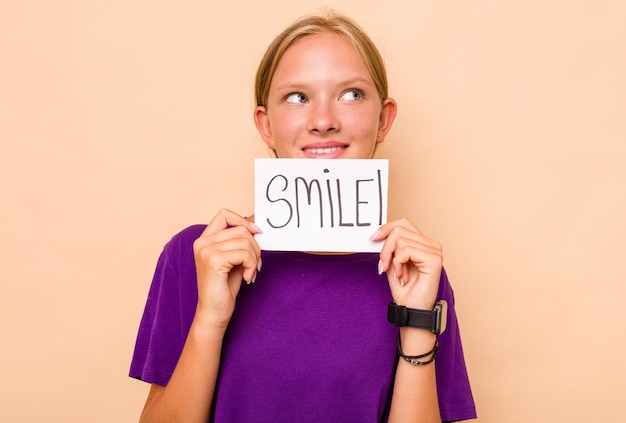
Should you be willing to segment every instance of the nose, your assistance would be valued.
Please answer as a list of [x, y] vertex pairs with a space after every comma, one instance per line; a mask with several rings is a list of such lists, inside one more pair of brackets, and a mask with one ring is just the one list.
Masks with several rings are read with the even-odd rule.
[[337, 131], [340, 127], [338, 115], [336, 107], [332, 102], [321, 102], [310, 108], [310, 113], [308, 127], [309, 132], [320, 134], [325, 134], [331, 132]]

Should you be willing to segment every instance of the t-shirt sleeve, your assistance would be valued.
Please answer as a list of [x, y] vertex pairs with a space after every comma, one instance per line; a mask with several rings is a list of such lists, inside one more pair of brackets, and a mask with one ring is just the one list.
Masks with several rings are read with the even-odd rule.
[[436, 369], [437, 387], [442, 421], [456, 421], [476, 418], [476, 412], [463, 353], [459, 326], [455, 308], [454, 292], [450, 284], [445, 270], [442, 270], [439, 292], [439, 298], [447, 300], [448, 306], [447, 327], [443, 334], [439, 335], [438, 339], [440, 347], [438, 355], [435, 361]]
[[169, 381], [180, 356], [193, 318], [197, 301], [197, 292], [195, 268], [193, 257], [193, 242], [204, 228], [196, 226], [186, 229], [173, 237], [165, 246], [158, 260], [138, 332], [129, 374], [132, 377], [148, 382], [165, 386]]

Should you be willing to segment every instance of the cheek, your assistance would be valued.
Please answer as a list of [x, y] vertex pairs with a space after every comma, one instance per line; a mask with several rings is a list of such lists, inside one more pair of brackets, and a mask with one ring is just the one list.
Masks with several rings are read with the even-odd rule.
[[365, 141], [373, 141], [377, 138], [378, 124], [378, 119], [377, 115], [370, 113], [366, 114], [353, 115], [349, 120], [345, 121], [344, 128], [348, 125], [351, 131], [356, 136]]
[[277, 140], [277, 141], [286, 138], [288, 138], [298, 132], [299, 128], [302, 128], [303, 123], [297, 114], [284, 114], [280, 113], [282, 114], [278, 114], [271, 119], [271, 123], [274, 136]]

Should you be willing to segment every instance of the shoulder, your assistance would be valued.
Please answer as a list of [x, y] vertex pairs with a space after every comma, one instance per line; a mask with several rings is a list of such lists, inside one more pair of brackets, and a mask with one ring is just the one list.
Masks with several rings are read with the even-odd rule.
[[170, 252], [174, 250], [184, 250], [193, 247], [193, 242], [202, 234], [205, 229], [207, 225], [203, 224], [196, 224], [187, 227], [174, 235], [170, 239], [165, 246], [165, 250]]
[[176, 234], [172, 238], [172, 240], [181, 242], [190, 241], [193, 243], [202, 233], [206, 228], [207, 224], [196, 224], [187, 227]]
[[189, 226], [173, 235], [163, 247], [159, 260], [159, 267], [172, 266], [179, 268], [189, 266], [194, 262], [193, 246], [194, 242], [202, 233], [207, 225], [198, 224]]

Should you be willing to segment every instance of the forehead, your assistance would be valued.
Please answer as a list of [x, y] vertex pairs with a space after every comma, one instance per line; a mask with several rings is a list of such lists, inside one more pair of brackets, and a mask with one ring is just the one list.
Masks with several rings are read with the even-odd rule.
[[304, 77], [314, 75], [315, 71], [332, 70], [337, 74], [351, 72], [366, 78], [372, 79], [365, 62], [353, 44], [341, 35], [333, 33], [323, 33], [304, 37], [293, 43], [284, 53], [277, 66], [273, 79], [278, 79], [295, 76], [299, 74]]

